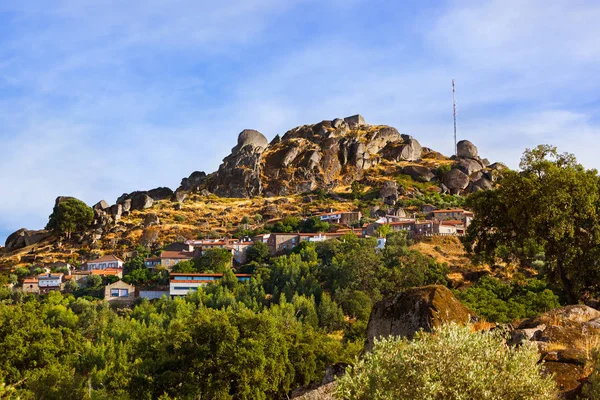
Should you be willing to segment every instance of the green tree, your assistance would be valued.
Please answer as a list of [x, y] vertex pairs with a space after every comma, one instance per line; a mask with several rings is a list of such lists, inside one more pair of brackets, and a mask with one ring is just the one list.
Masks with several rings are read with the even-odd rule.
[[519, 348], [505, 346], [505, 340], [499, 332], [489, 333], [473, 332], [471, 328], [451, 324], [436, 329], [435, 334], [420, 331], [412, 341], [405, 339], [384, 339], [376, 343], [373, 351], [360, 360], [339, 379], [336, 391], [339, 398], [356, 400], [429, 399], [459, 400], [464, 399], [514, 400], [555, 399], [555, 386], [551, 377], [543, 375], [536, 346], [528, 343]]
[[358, 181], [353, 181], [351, 185], [351, 190], [352, 198], [354, 199], [358, 199], [362, 197], [365, 187], [365, 186]]
[[317, 310], [319, 317], [319, 326], [323, 328], [329, 332], [342, 329], [344, 325], [344, 314], [341, 308], [333, 301], [328, 293], [323, 293], [322, 297]]
[[550, 282], [560, 283], [571, 304], [575, 303], [584, 292], [591, 290], [598, 294], [600, 247], [600, 180], [596, 170], [585, 170], [570, 153], [559, 154], [554, 146], [542, 145], [525, 152], [521, 160], [521, 172], [506, 171], [497, 190], [476, 192], [468, 200], [468, 206], [474, 210], [475, 217], [464, 239], [466, 249], [485, 261], [494, 262], [499, 256], [499, 250], [504, 249], [511, 259], [521, 262], [529, 260], [541, 250], [545, 255], [545, 272]]
[[325, 232], [329, 231], [330, 227], [329, 223], [321, 220], [318, 216], [314, 216], [307, 219], [301, 223], [300, 227], [301, 231], [306, 232]]
[[51, 230], [57, 234], [61, 235], [65, 235], [67, 239], [71, 238], [72, 233], [83, 231], [89, 227], [93, 219], [94, 213], [91, 207], [89, 207], [83, 202], [74, 198], [70, 198], [61, 202], [54, 207], [53, 212], [49, 217], [49, 221], [45, 229]]
[[199, 257], [194, 261], [196, 269], [200, 272], [206, 272], [221, 273], [231, 268], [232, 260], [232, 254], [230, 250], [217, 248], [207, 250]]
[[247, 255], [247, 263], [255, 262], [261, 264], [268, 261], [270, 257], [270, 253], [269, 248], [267, 244], [262, 242], [255, 242], [250, 246], [248, 247], [246, 255]]
[[392, 229], [390, 225], [388, 224], [382, 224], [376, 228], [376, 231], [378, 235], [378, 237], [382, 238], [386, 238], [391, 232], [392, 234]]

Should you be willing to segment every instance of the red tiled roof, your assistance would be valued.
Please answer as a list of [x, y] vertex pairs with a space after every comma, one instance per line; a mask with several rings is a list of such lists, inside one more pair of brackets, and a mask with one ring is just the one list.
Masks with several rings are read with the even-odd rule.
[[465, 210], [461, 209], [449, 209], [445, 210], [434, 210], [433, 213], [440, 213], [457, 212], [465, 212]]
[[89, 263], [97, 263], [108, 262], [117, 261], [124, 262], [124, 261], [114, 255], [106, 255], [104, 256], [99, 258], [88, 262]]
[[160, 256], [159, 258], [162, 259], [189, 259], [193, 258], [193, 253], [187, 252], [187, 253], [175, 251], [163, 251]]
[[457, 220], [447, 220], [445, 221], [441, 221], [440, 224], [442, 225], [446, 225], [459, 226], [463, 225], [463, 221]]
[[33, 283], [37, 284], [38, 282], [37, 278], [28, 278], [23, 280], [23, 283]]
[[408, 221], [397, 221], [388, 223], [388, 225], [393, 226], [407, 225], [411, 225], [416, 223], [416, 221], [412, 220]]
[[117, 275], [122, 272], [122, 269], [106, 268], [108, 269], [102, 270], [94, 270], [92, 271], [92, 275]]

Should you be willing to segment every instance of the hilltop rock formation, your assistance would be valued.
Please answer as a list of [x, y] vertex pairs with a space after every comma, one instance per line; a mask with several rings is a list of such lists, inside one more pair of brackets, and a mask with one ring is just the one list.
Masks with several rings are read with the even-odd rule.
[[7, 252], [9, 252], [23, 248], [32, 245], [36, 244], [42, 241], [51, 236], [51, 232], [44, 230], [28, 230], [24, 228], [21, 228], [7, 237], [5, 244], [5, 248]]
[[218, 171], [204, 179], [199, 180], [197, 185], [189, 185], [189, 179], [182, 182], [180, 189], [187, 190], [192, 186], [198, 188], [205, 184], [207, 190], [220, 196], [231, 197], [250, 197], [258, 195], [272, 196], [308, 192], [318, 188], [331, 189], [339, 185], [345, 185], [362, 178], [365, 170], [379, 164], [382, 160], [399, 161], [417, 161], [421, 159], [422, 148], [418, 141], [408, 135], [402, 135], [394, 128], [387, 126], [376, 126], [367, 124], [361, 115], [356, 115], [343, 119], [326, 120], [313, 125], [303, 125], [290, 130], [280, 137], [279, 135], [269, 144], [267, 140], [260, 132], [253, 130], [245, 130], [238, 136], [238, 143], [224, 160]]
[[416, 332], [422, 329], [428, 332], [445, 323], [453, 322], [465, 324], [469, 322], [475, 317], [474, 313], [457, 300], [450, 290], [444, 286], [436, 285], [427, 286], [408, 289], [393, 297], [387, 298], [375, 304], [372, 310], [367, 329], [367, 342], [365, 348], [368, 351], [372, 350], [375, 338], [393, 336], [412, 338]]
[[228, 197], [252, 197], [261, 194], [262, 190], [261, 173], [261, 156], [265, 150], [269, 145], [266, 137], [257, 131], [248, 129], [241, 132], [238, 137], [238, 144], [232, 149], [232, 153], [224, 159], [222, 164], [212, 178], [210, 187], [210, 191], [219, 196]]

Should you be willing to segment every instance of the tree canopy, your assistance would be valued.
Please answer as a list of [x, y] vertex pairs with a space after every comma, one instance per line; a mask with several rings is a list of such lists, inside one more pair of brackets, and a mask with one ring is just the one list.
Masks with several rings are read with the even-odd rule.
[[543, 271], [550, 282], [559, 284], [570, 302], [576, 302], [578, 298], [588, 292], [598, 293], [600, 277], [600, 180], [596, 170], [587, 170], [570, 154], [557, 152], [556, 147], [541, 145], [524, 153], [520, 164], [521, 172], [509, 171], [504, 173], [497, 190], [483, 191], [471, 195], [467, 202], [476, 215], [468, 229], [464, 242], [467, 250], [472, 252], [483, 261], [494, 262], [500, 259], [533, 264], [534, 256], [542, 254]]
[[45, 229], [51, 230], [60, 235], [65, 235], [67, 239], [70, 239], [72, 233], [76, 232], [83, 231], [91, 224], [94, 214], [92, 209], [83, 202], [74, 198], [70, 198], [60, 202], [54, 207], [53, 212], [49, 217], [49, 221]]

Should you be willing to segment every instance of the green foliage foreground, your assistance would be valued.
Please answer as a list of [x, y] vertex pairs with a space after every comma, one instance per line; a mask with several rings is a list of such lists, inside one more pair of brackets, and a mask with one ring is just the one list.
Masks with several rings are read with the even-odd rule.
[[326, 367], [343, 357], [342, 343], [296, 319], [297, 309], [293, 304], [285, 302], [257, 312], [237, 303], [219, 309], [211, 308], [218, 291], [224, 291], [224, 287], [214, 286], [214, 294], [203, 293], [183, 299], [171, 300], [163, 299], [152, 304], [144, 301], [132, 310], [112, 311], [106, 303], [66, 297], [54, 291], [41, 302], [31, 297], [16, 300], [5, 293], [0, 299], [0, 381], [12, 386], [14, 395], [24, 399], [36, 398], [51, 399], [144, 399], [159, 398], [248, 399], [284, 398], [290, 390], [321, 378]]
[[472, 400], [541, 400], [554, 398], [554, 384], [551, 378], [541, 374], [541, 367], [538, 363], [539, 355], [533, 345], [526, 344], [519, 348], [507, 347], [499, 333], [489, 333], [473, 332], [469, 326], [447, 325], [436, 330], [434, 334], [419, 332], [412, 342], [405, 339], [388, 339], [377, 342], [373, 351], [354, 365], [338, 382], [337, 394], [341, 399], [363, 400], [393, 400], [397, 399], [416, 400]]

